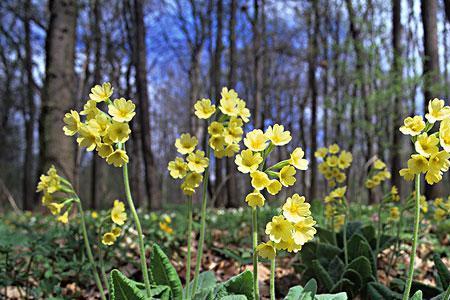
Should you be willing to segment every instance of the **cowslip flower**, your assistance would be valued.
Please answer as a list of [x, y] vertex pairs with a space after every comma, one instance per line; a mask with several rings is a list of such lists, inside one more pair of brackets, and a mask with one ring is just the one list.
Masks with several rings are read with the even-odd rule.
[[102, 243], [105, 245], [109, 246], [113, 245], [117, 238], [112, 232], [107, 232], [106, 234], [105, 232], [102, 238]]
[[113, 121], [111, 125], [109, 127], [107, 131], [108, 137], [113, 143], [125, 143], [129, 138], [129, 136], [131, 132], [129, 125], [127, 123], [123, 123], [115, 121]]
[[215, 121], [208, 126], [208, 133], [212, 136], [219, 136], [223, 134], [224, 132], [224, 126], [222, 123]]
[[211, 117], [215, 112], [216, 110], [216, 106], [212, 104], [210, 99], [204, 99], [206, 98], [199, 100], [194, 104], [195, 114], [198, 118], [203, 119], [207, 119]]
[[127, 215], [126, 215], [124, 203], [118, 200], [114, 200], [114, 205], [111, 211], [111, 219], [115, 224], [120, 225], [120, 226], [124, 224], [127, 218]]
[[268, 142], [268, 137], [264, 134], [262, 130], [258, 129], [254, 129], [254, 130], [248, 133], [244, 139], [244, 145], [249, 149], [256, 152], [260, 152], [266, 149], [268, 145], [267, 140]]
[[445, 101], [436, 98], [428, 102], [428, 112], [425, 116], [425, 117], [430, 123], [434, 123], [437, 121], [441, 121], [447, 118], [450, 118], [450, 108], [449, 106], [445, 106]]
[[446, 119], [445, 119], [440, 123], [439, 134], [439, 138], [441, 147], [447, 152], [450, 152], [450, 118]]
[[77, 111], [71, 109], [70, 113], [66, 113], [63, 120], [66, 125], [63, 128], [65, 134], [69, 136], [72, 136], [76, 134], [80, 129], [82, 125], [81, 120], [80, 122], [80, 117]]
[[327, 155], [328, 151], [328, 148], [324, 147], [319, 148], [314, 154], [315, 154], [315, 157], [319, 158], [323, 158]]
[[420, 154], [427, 158], [436, 153], [439, 151], [438, 144], [439, 146], [439, 138], [437, 138], [437, 134], [433, 134], [429, 136], [426, 132], [417, 136], [417, 140], [414, 144], [415, 146], [415, 150]]
[[86, 120], [88, 121], [95, 118], [100, 112], [100, 109], [97, 108], [97, 102], [93, 100], [88, 100], [84, 106], [83, 105], [83, 110], [78, 114], [85, 116], [86, 116]]
[[251, 179], [252, 177], [251, 184], [256, 190], [261, 190], [265, 188], [270, 184], [270, 180], [267, 174], [261, 171], [255, 171], [250, 173], [250, 174]]
[[188, 164], [182, 159], [184, 158], [176, 157], [174, 161], [170, 161], [168, 165], [168, 169], [170, 173], [170, 176], [175, 179], [185, 177], [187, 173], [189, 170]]
[[284, 217], [289, 221], [294, 223], [297, 222], [301, 221], [303, 217], [309, 216], [311, 214], [310, 209], [310, 205], [309, 203], [305, 203], [305, 197], [297, 194], [295, 194], [291, 197], [287, 198], [287, 199], [285, 203], [282, 207]]
[[64, 214], [57, 217], [57, 221], [63, 224], [67, 224], [68, 222], [68, 212], [67, 210]]
[[120, 149], [115, 149], [111, 154], [107, 156], [106, 161], [109, 164], [111, 164], [115, 166], [116, 167], [121, 167], [125, 164], [128, 163], [129, 159], [128, 156], [124, 150]]
[[407, 117], [404, 121], [404, 125], [399, 128], [401, 129], [399, 129], [403, 134], [407, 135], [416, 136], [420, 134], [425, 128], [426, 124], [423, 120], [422, 116], [415, 116], [413, 117]]
[[135, 115], [135, 105], [131, 100], [127, 100], [124, 98], [114, 99], [113, 103], [108, 105], [108, 113], [111, 115], [113, 120], [119, 122], [129, 122]]
[[221, 92], [221, 95], [220, 104], [219, 108], [223, 114], [230, 116], [234, 116], [234, 117], [238, 115], [238, 111], [237, 106], [238, 104], [237, 99], [238, 101], [238, 96], [236, 92], [232, 89], [228, 90], [228, 88], [224, 87]]
[[292, 234], [293, 227], [291, 223], [288, 221], [282, 216], [274, 216], [271, 222], [267, 223], [266, 227], [265, 232], [270, 238], [273, 242], [278, 243], [282, 240], [286, 241], [287, 240], [291, 238]]
[[259, 191], [255, 190], [255, 191], [247, 195], [245, 199], [249, 206], [253, 208], [257, 207], [261, 207], [264, 205], [265, 199], [264, 197]]
[[271, 260], [275, 258], [276, 254], [276, 250], [274, 246], [273, 242], [269, 241], [269, 242], [259, 244], [256, 248], [256, 250], [258, 253], [258, 255], [264, 258], [269, 259]]
[[180, 138], [177, 138], [175, 144], [177, 151], [181, 154], [187, 154], [193, 152], [198, 143], [198, 139], [194, 136], [192, 136], [188, 133], [184, 134], [181, 134]]
[[296, 178], [294, 177], [296, 173], [296, 171], [294, 167], [290, 166], [284, 166], [280, 171], [278, 175], [279, 177], [279, 179], [282, 185], [286, 187], [294, 185], [295, 181], [296, 183]]
[[77, 139], [78, 144], [82, 147], [85, 147], [87, 151], [93, 151], [96, 147], [101, 141], [101, 139], [98, 130], [99, 129], [98, 124], [95, 120], [91, 119], [93, 120], [89, 120], [88, 124], [83, 124], [79, 130], [79, 136]]
[[274, 179], [272, 179], [266, 187], [267, 191], [272, 195], [274, 195], [278, 194], [281, 189], [282, 189], [282, 185], [278, 180]]
[[208, 165], [209, 161], [209, 159], [205, 157], [205, 152], [200, 150], [196, 150], [195, 153], [191, 152], [187, 157], [188, 167], [192, 172], [201, 173], [203, 173]]
[[91, 92], [89, 95], [90, 99], [96, 101], [96, 102], [100, 102], [108, 100], [113, 93], [113, 89], [114, 90], [109, 82], [106, 82], [101, 85], [95, 85], [92, 89], [91, 87]]
[[291, 141], [292, 137], [291, 136], [290, 131], [285, 131], [283, 125], [275, 124], [273, 127], [269, 126], [265, 133], [266, 137], [275, 145], [278, 146], [282, 146], [287, 144]]
[[307, 216], [309, 217], [303, 217], [298, 221], [294, 224], [294, 229], [292, 237], [295, 243], [301, 245], [303, 245], [310, 240], [312, 240], [317, 231], [314, 227], [316, 223], [311, 216]]
[[253, 153], [253, 151], [249, 149], [244, 150], [240, 152], [242, 153], [236, 155], [235, 162], [238, 167], [238, 170], [243, 173], [248, 173], [253, 172], [257, 170], [259, 165], [263, 161], [262, 156], [258, 153]]
[[297, 147], [290, 155], [289, 164], [300, 170], [307, 170], [308, 168], [308, 161], [302, 157], [304, 157], [304, 151], [301, 149], [303, 148]]

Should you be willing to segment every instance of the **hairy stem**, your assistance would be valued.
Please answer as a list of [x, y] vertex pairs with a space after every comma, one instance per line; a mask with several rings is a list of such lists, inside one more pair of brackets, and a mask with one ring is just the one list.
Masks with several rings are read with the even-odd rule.
[[256, 249], [256, 248], [258, 244], [258, 212], [256, 207], [252, 207], [252, 230], [253, 250], [253, 254], [252, 252], [253, 258], [253, 281], [254, 295], [254, 299], [259, 299], [259, 294], [258, 273], [258, 255]]
[[270, 279], [270, 298], [271, 300], [275, 300], [276, 299], [275, 296], [275, 256], [271, 261]]

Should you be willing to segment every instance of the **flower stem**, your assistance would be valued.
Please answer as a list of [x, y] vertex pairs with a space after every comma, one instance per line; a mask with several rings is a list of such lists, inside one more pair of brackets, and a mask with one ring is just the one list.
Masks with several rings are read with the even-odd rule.
[[99, 277], [98, 272], [93, 256], [86, 229], [85, 218], [80, 199], [77, 199], [78, 206], [81, 218], [81, 225], [84, 242], [85, 247], [90, 265], [93, 272], [95, 282], [99, 290], [101, 299], [106, 300], [104, 290]]
[[186, 261], [186, 290], [185, 294], [187, 299], [189, 300], [191, 296], [190, 293], [190, 288], [191, 266], [191, 260], [192, 228], [192, 196], [188, 198], [188, 203], [187, 207], [188, 213], [187, 241], [187, 245], [188, 249]]
[[[207, 198], [207, 191], [209, 176], [209, 165], [205, 170], [203, 182], [202, 198], [201, 211], [201, 222], [200, 235], [198, 244], [196, 264], [194, 276], [193, 288], [191, 295], [193, 299], [197, 288], [199, 276], [203, 253], [203, 249], [205, 237], [206, 218]], [[207, 151], [206, 157], [210, 158], [210, 147], [207, 147], [206, 153]]]
[[256, 249], [256, 248], [258, 244], [258, 212], [256, 207], [252, 207], [252, 227], [253, 251], [252, 256], [253, 254], [253, 280], [254, 298], [255, 300], [259, 299], [259, 294], [258, 273], [258, 255]]
[[271, 261], [270, 279], [270, 298], [271, 300], [275, 300], [276, 299], [275, 296], [275, 256]]
[[345, 265], [347, 266], [349, 262], [348, 259], [347, 239], [347, 223], [348, 225], [347, 218], [347, 214], [344, 216], [345, 220], [344, 218], [343, 236], [343, 241], [344, 253]]
[[152, 298], [150, 283], [145, 254], [145, 250], [143, 238], [142, 230], [139, 218], [136, 210], [134, 204], [132, 197], [129, 183], [128, 168], [128, 164], [123, 164], [123, 177], [127, 201], [131, 211], [134, 220], [138, 235], [138, 240], [140, 255], [141, 270], [144, 281], [147, 296]]
[[418, 236], [420, 220], [420, 186], [421, 178], [420, 174], [417, 174], [415, 180], [415, 201], [414, 222], [413, 239], [412, 244], [412, 248], [410, 256], [410, 261], [407, 281], [406, 284], [403, 296], [403, 300], [408, 300], [412, 284], [414, 272], [414, 263], [418, 241]]

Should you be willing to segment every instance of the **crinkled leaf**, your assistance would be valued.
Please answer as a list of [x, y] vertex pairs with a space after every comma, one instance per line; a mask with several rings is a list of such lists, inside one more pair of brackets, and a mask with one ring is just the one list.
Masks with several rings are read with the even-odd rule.
[[152, 283], [156, 285], [165, 285], [170, 287], [172, 294], [172, 299], [182, 299], [183, 295], [183, 290], [182, 286], [181, 281], [175, 269], [172, 265], [169, 259], [160, 247], [156, 244], [154, 244], [151, 256], [150, 272]]

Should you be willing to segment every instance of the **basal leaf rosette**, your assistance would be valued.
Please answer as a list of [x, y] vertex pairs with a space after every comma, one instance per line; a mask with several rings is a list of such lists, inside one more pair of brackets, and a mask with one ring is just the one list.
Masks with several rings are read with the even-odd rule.
[[65, 114], [64, 119], [65, 126], [63, 128], [65, 134], [69, 136], [77, 136], [77, 141], [80, 147], [86, 148], [87, 151], [96, 151], [99, 156], [106, 160], [107, 163], [116, 167], [121, 167], [128, 162], [129, 158], [126, 151], [122, 146], [129, 138], [131, 131], [129, 123], [135, 115], [135, 104], [130, 100], [124, 98], [110, 99], [113, 93], [113, 89], [108, 82], [101, 85], [97, 85], [92, 88], [89, 98], [80, 112], [73, 110]]
[[344, 183], [346, 179], [346, 175], [345, 170], [349, 168], [351, 165], [353, 158], [351, 153], [347, 151], [341, 150], [337, 144], [333, 144], [328, 147], [323, 147], [318, 149], [315, 153], [315, 157], [323, 160], [318, 167], [319, 172], [324, 176], [328, 183], [328, 186], [332, 188], [337, 186], [337, 184]]

